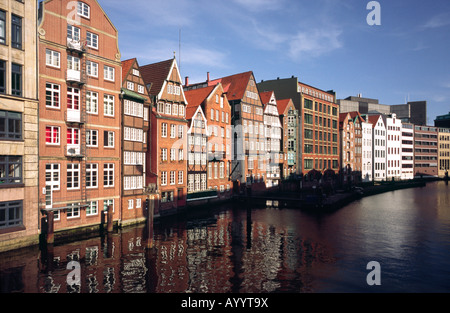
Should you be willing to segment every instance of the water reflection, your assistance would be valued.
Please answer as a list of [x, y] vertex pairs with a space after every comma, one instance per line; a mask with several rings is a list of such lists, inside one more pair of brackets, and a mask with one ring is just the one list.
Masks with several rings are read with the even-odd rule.
[[[195, 216], [174, 218], [159, 221], [155, 228], [154, 249], [147, 249], [145, 226], [127, 229], [115, 234], [74, 243], [56, 246], [40, 251], [33, 248], [0, 255], [0, 292], [77, 293], [217, 293], [240, 292], [244, 293], [349, 291], [364, 292], [374, 291], [366, 285], [366, 264], [371, 261], [381, 262], [383, 271], [382, 288], [376, 291], [450, 291], [448, 280], [450, 221], [448, 209], [450, 205], [448, 187], [443, 183], [430, 184], [426, 189], [405, 190], [363, 199], [331, 215], [313, 215], [290, 209], [262, 208], [244, 209], [239, 204], [216, 209], [215, 213], [200, 213]], [[68, 286], [67, 281], [67, 264], [72, 261], [81, 263], [81, 285]]]

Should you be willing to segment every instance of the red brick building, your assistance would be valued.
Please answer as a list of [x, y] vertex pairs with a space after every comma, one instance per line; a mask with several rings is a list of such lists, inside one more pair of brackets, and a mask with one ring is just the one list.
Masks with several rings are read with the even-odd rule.
[[186, 91], [186, 97], [189, 103], [189, 107], [196, 107], [200, 106], [206, 119], [206, 126], [208, 131], [207, 138], [207, 189], [212, 190], [217, 190], [220, 198], [231, 196], [232, 183], [230, 177], [232, 162], [232, 137], [231, 114], [231, 108], [221, 82], [215, 85]]
[[39, 105], [39, 131], [40, 135], [39, 154], [39, 184], [40, 188], [39, 205], [42, 212], [53, 211], [55, 215], [55, 230], [95, 226], [101, 222], [103, 209], [109, 205], [113, 206], [115, 220], [121, 220], [120, 199], [121, 181], [120, 177], [121, 137], [121, 120], [120, 91], [122, 86], [120, 52], [118, 46], [118, 32], [96, 0], [86, 0], [82, 2], [46, 0], [40, 3], [38, 32], [39, 36], [39, 89], [41, 95]]
[[155, 107], [152, 113], [150, 138], [152, 154], [151, 166], [147, 178], [148, 182], [155, 182], [161, 197], [159, 208], [155, 208], [155, 214], [164, 215], [175, 211], [186, 206], [187, 188], [187, 160], [186, 156], [187, 150], [187, 131], [186, 108], [187, 104], [177, 63], [175, 58], [139, 67], [140, 71]]
[[122, 153], [121, 176], [122, 180], [121, 197], [122, 220], [129, 222], [145, 219], [145, 201], [147, 198], [144, 192], [146, 181], [146, 169], [148, 145], [148, 137], [150, 122], [150, 113], [151, 102], [144, 82], [139, 70], [139, 64], [135, 58], [122, 62], [122, 132], [121, 141]]
[[278, 107], [278, 111], [280, 116], [282, 128], [282, 137], [281, 146], [284, 158], [283, 159], [281, 174], [283, 179], [287, 179], [291, 174], [296, 174], [297, 168], [297, 144], [298, 122], [298, 113], [293, 103], [292, 99], [283, 99], [281, 100], [277, 100]]
[[232, 161], [230, 175], [232, 181], [236, 183], [236, 188], [240, 185], [252, 186], [253, 190], [265, 189], [266, 167], [265, 152], [257, 147], [265, 146], [264, 125], [264, 106], [261, 101], [253, 72], [250, 71], [213, 80], [209, 80], [209, 72], [207, 82], [186, 85], [184, 90], [190, 90], [210, 86], [214, 86], [221, 83], [231, 108], [230, 122], [234, 127], [232, 134]]

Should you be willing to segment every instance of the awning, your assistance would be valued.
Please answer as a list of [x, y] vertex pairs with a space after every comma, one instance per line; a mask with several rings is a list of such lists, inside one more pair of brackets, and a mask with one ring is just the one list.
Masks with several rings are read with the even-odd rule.
[[139, 94], [124, 88], [122, 88], [122, 93], [123, 91], [124, 96], [130, 97], [143, 102], [147, 101], [148, 99], [140, 95]]

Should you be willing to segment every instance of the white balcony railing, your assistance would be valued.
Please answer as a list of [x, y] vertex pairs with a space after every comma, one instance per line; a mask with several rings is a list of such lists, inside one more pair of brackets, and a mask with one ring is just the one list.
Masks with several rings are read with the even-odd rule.
[[85, 51], [84, 50], [84, 46], [82, 42], [80, 41], [75, 40], [68, 38], [67, 39], [67, 46], [69, 49], [81, 52]]

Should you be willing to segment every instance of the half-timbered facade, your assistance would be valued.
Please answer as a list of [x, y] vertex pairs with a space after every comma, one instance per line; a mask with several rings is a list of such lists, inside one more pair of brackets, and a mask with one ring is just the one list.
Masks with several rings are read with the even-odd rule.
[[182, 85], [182, 81], [176, 59], [175, 58], [139, 67], [140, 71], [155, 107], [151, 120], [152, 128], [150, 140], [152, 152], [151, 177], [156, 176], [156, 182], [161, 199], [159, 208], [155, 208], [155, 215], [163, 215], [177, 210], [186, 206], [187, 188], [187, 160], [186, 156], [187, 150], [187, 131], [186, 108], [187, 104]]

